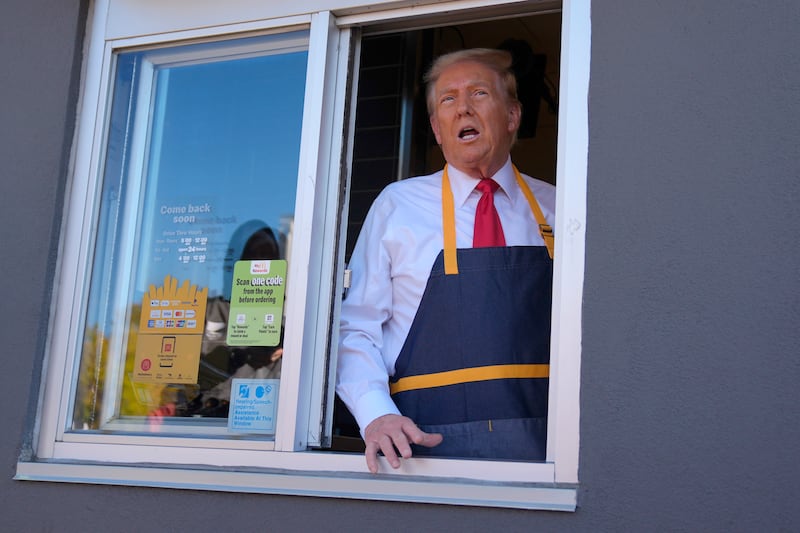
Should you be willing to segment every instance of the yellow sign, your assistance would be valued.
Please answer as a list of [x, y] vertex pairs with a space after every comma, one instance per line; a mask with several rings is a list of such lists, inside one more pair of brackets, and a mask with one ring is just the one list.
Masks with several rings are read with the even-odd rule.
[[176, 279], [167, 274], [161, 287], [152, 286], [143, 296], [142, 310], [132, 379], [136, 382], [161, 383], [197, 383], [207, 300], [207, 288], [199, 290], [187, 280], [179, 287]]
[[187, 384], [195, 384], [197, 380], [202, 340], [202, 335], [140, 335], [138, 339], [134, 369], [133, 380], [139, 382]]
[[168, 275], [164, 278], [164, 285], [160, 287], [150, 286], [149, 291], [144, 294], [143, 299], [139, 334], [167, 333], [172, 334], [203, 334], [207, 297], [207, 288], [198, 291], [196, 286], [190, 284], [186, 279], [182, 286], [178, 287], [176, 279]]

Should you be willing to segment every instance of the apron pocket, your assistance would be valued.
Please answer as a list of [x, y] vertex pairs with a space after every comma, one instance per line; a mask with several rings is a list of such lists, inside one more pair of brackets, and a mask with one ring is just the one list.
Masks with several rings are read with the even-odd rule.
[[544, 461], [546, 450], [546, 418], [518, 418], [512, 419], [486, 420], [452, 424], [430, 425], [419, 425], [420, 429], [426, 432], [443, 434], [443, 442], [438, 446], [431, 448], [412, 445], [413, 454], [419, 456], [498, 459], [511, 460]]

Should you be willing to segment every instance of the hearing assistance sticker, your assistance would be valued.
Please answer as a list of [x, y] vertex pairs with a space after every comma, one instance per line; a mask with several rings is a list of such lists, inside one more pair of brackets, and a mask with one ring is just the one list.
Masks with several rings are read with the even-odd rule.
[[275, 430], [277, 401], [280, 381], [276, 379], [247, 379], [237, 378], [232, 380], [231, 389], [231, 401], [228, 418], [228, 431], [235, 432], [274, 434]]

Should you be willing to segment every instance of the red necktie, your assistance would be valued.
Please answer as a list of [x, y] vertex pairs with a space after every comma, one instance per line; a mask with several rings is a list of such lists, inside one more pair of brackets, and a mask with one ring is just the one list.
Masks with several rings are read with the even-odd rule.
[[493, 179], [481, 179], [475, 188], [481, 192], [482, 196], [477, 205], [474, 228], [473, 247], [505, 246], [505, 241], [501, 222], [493, 201], [494, 192], [500, 187]]

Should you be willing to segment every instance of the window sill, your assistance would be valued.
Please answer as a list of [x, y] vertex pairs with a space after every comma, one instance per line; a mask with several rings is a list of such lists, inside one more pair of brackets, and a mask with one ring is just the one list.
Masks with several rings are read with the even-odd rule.
[[40, 462], [21, 461], [17, 465], [16, 480], [96, 484], [252, 493], [344, 498], [389, 501], [560, 511], [576, 511], [576, 486], [562, 486], [551, 484], [502, 483], [448, 478], [397, 477], [390, 474], [373, 475], [357, 473], [297, 471], [256, 468], [238, 471], [207, 466], [164, 466], [52, 461]]

